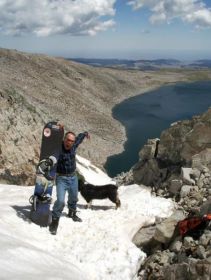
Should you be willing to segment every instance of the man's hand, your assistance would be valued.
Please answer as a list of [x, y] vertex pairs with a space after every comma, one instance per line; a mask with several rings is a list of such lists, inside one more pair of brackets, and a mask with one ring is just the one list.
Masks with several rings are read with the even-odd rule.
[[88, 132], [85, 132], [85, 137], [88, 139], [90, 139], [90, 136]]
[[57, 124], [60, 128], [60, 129], [64, 129], [64, 124], [62, 122], [58, 121]]

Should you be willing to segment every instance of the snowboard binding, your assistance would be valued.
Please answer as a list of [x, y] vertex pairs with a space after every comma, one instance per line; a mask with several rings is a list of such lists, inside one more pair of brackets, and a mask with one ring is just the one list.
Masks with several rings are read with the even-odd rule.
[[45, 178], [49, 180], [53, 180], [53, 178], [54, 177], [50, 176], [50, 172], [57, 162], [57, 159], [53, 156], [49, 156], [51, 157], [42, 160], [38, 163], [37, 170], [37, 174], [41, 174], [44, 175]]
[[37, 207], [37, 204], [44, 203], [51, 204], [52, 198], [49, 194], [44, 194], [42, 195], [33, 195], [29, 198], [29, 202], [32, 206], [33, 211], [36, 211]]

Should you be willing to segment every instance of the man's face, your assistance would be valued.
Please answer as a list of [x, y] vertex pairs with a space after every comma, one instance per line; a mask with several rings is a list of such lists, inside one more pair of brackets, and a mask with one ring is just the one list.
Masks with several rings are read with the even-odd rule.
[[64, 141], [64, 146], [66, 150], [72, 149], [71, 148], [73, 145], [75, 141], [75, 136], [73, 134], [69, 133], [68, 133], [65, 138]]

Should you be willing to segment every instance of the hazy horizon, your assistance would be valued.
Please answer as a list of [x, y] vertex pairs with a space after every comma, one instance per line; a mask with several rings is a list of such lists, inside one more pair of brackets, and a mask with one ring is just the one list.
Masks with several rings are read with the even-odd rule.
[[149, 52], [149, 51], [144, 52], [131, 55], [124, 54], [126, 55], [121, 55], [117, 54], [116, 56], [113, 54], [110, 55], [108, 54], [100, 56], [101, 55], [92, 56], [94, 55], [86, 55], [86, 56], [82, 54], [80, 55], [76, 55], [69, 57], [64, 55], [62, 56], [66, 58], [85, 59], [109, 59], [130, 60], [153, 60], [166, 59], [168, 60], [173, 59], [183, 61], [203, 60], [203, 59], [207, 60], [211, 60], [211, 53], [208, 51], [207, 53], [203, 52], [203, 53], [200, 52], [196, 53], [192, 53], [188, 50], [184, 50], [177, 53], [175, 53], [171, 51], [163, 51], [159, 52], [153, 51]]
[[[178, 60], [185, 62], [185, 61], [190, 62], [188, 61], [203, 60], [211, 60], [211, 52], [209, 51], [205, 52], [199, 51], [201, 52], [191, 52], [191, 50], [182, 50], [178, 52], [175, 52], [171, 50], [159, 51], [145, 51], [139, 52], [138, 50], [136, 54], [135, 50], [132, 55], [127, 55], [127, 53], [121, 55], [121, 52], [116, 51], [109, 53], [101, 54], [103, 55], [97, 54], [92, 54], [76, 53], [72, 53], [48, 52], [37, 51], [31, 50], [27, 50], [8, 47], [3, 46], [2, 47], [0, 43], [0, 48], [3, 48], [11, 50], [17, 50], [17, 51], [29, 53], [34, 54], [45, 54], [51, 56], [58, 57], [56, 56], [62, 57], [66, 59], [102, 59], [109, 60], [109, 59], [113, 60], [117, 59], [118, 60], [155, 60], [164, 59], [169, 60], [173, 59]], [[114, 54], [117, 53], [116, 55]]]

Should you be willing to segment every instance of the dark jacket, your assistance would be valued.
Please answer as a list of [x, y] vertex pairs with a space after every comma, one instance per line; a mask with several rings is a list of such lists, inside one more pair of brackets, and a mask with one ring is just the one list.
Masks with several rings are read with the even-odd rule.
[[57, 173], [60, 174], [71, 174], [75, 172], [76, 168], [76, 161], [75, 157], [76, 155], [76, 151], [77, 147], [81, 144], [85, 137], [87, 137], [88, 133], [86, 132], [82, 133], [80, 133], [76, 138], [75, 142], [71, 148], [70, 150], [66, 150], [64, 146], [64, 143], [62, 143], [62, 152], [61, 152], [58, 160], [57, 169]]

